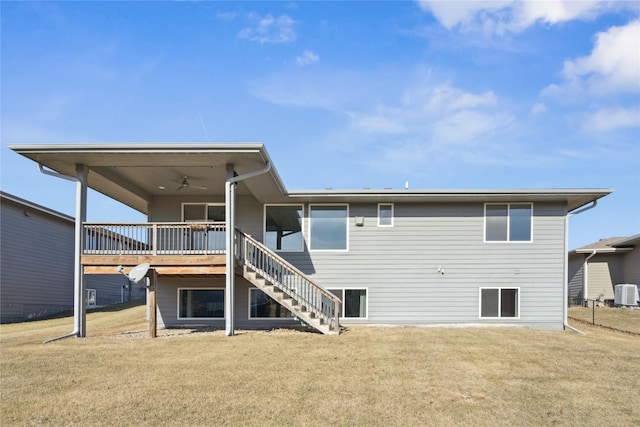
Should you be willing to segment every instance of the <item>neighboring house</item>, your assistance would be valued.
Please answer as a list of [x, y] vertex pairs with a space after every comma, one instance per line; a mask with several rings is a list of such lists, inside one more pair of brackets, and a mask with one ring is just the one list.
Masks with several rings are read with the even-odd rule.
[[[74, 218], [6, 193], [0, 191], [0, 318], [2, 323], [28, 320], [72, 310], [74, 306], [73, 279], [74, 275]], [[145, 290], [141, 287], [129, 287], [127, 279], [123, 276], [105, 275], [94, 275], [88, 279], [85, 293], [88, 306], [106, 305], [134, 298], [144, 298]]]
[[568, 276], [569, 298], [572, 303], [581, 304], [586, 300], [593, 300], [605, 303], [613, 303], [615, 285], [622, 284], [631, 284], [640, 285], [640, 234], [628, 237], [615, 237], [602, 239], [597, 242], [572, 250], [569, 254], [568, 259], [569, 263]]
[[[119, 224], [115, 232], [139, 243], [124, 250], [105, 246], [87, 236], [115, 229], [113, 224], [81, 223], [86, 235], [78, 238], [83, 274], [110, 273], [120, 264], [128, 268], [147, 261], [158, 276], [154, 294], [160, 327], [203, 325], [224, 328], [228, 336], [237, 328], [271, 328], [292, 326], [301, 320], [325, 333], [337, 333], [340, 324], [431, 325], [436, 324], [485, 325], [512, 325], [561, 330], [566, 323], [566, 245], [568, 214], [594, 206], [596, 200], [612, 192], [607, 189], [464, 190], [331, 190], [287, 191], [262, 144], [182, 144], [15, 145], [10, 148], [40, 164], [42, 172], [76, 180], [79, 222], [85, 217], [86, 190], [88, 186], [145, 214], [150, 222], [141, 224]], [[81, 312], [76, 313], [76, 335], [84, 337]], [[83, 292], [82, 276], [78, 273], [75, 292]]]

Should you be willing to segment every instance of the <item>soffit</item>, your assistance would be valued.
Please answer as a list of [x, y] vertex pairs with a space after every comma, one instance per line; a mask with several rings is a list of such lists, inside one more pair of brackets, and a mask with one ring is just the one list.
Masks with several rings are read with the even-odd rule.
[[[235, 172], [240, 175], [263, 168], [271, 160], [262, 144], [102, 144], [96, 145], [14, 145], [9, 147], [20, 154], [56, 172], [70, 176], [76, 176], [76, 163], [89, 167], [88, 186], [147, 215], [148, 204], [154, 196], [209, 196], [224, 195], [224, 185], [227, 178], [226, 164], [233, 164]], [[284, 195], [285, 189], [273, 165], [268, 173], [242, 181], [237, 188], [237, 195], [253, 195], [260, 203]], [[189, 183], [194, 187], [182, 188], [181, 183], [184, 176], [188, 177]], [[205, 191], [195, 186], [206, 187]]]

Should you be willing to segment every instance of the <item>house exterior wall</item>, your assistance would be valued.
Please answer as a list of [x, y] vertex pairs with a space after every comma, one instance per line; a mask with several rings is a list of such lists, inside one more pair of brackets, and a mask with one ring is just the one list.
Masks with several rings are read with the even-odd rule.
[[570, 254], [568, 257], [568, 289], [569, 303], [574, 303], [584, 298], [584, 260], [585, 256], [581, 254]]
[[632, 252], [626, 253], [622, 256], [623, 270], [622, 276], [623, 283], [640, 285], [640, 247], [636, 246]]
[[73, 309], [73, 271], [74, 243], [73, 224], [68, 220], [21, 204], [9, 199], [1, 198], [0, 245], [1, 318], [3, 323], [31, 319]]
[[[2, 196], [0, 207], [0, 315], [2, 323], [23, 321], [73, 310], [74, 300], [74, 221], [66, 216], [54, 214]], [[88, 275], [86, 279], [86, 288], [96, 290], [97, 305], [105, 305], [121, 301], [121, 287], [126, 278], [116, 275], [104, 275], [96, 276]], [[146, 291], [132, 288], [131, 299], [144, 297]]]
[[[499, 323], [557, 329], [562, 328], [565, 252], [565, 205], [561, 203], [537, 203], [533, 205], [532, 242], [484, 242], [484, 203], [394, 203], [394, 223], [392, 227], [379, 227], [377, 223], [377, 203], [350, 203], [348, 207], [348, 251], [309, 251], [309, 202], [304, 202], [305, 218], [303, 222], [305, 251], [278, 253], [325, 288], [363, 288], [367, 290], [367, 317], [343, 319], [341, 323], [357, 323], [398, 325]], [[480, 287], [506, 287], [519, 289], [519, 314], [518, 318], [480, 319]], [[251, 197], [239, 197], [237, 205], [237, 226], [262, 242], [264, 206]], [[177, 308], [177, 288], [188, 279], [162, 279], [158, 299], [163, 325], [174, 325]], [[162, 198], [153, 201], [151, 221], [175, 221], [180, 219], [180, 203], [193, 199]], [[236, 300], [236, 326], [241, 327], [248, 322], [248, 284], [237, 285]], [[222, 202], [204, 197], [197, 198], [199, 202]], [[354, 217], [364, 217], [363, 226], [356, 225]]]
[[614, 287], [616, 284], [623, 283], [623, 272], [622, 257], [617, 254], [597, 254], [588, 261], [588, 268], [587, 285], [588, 299], [603, 300], [614, 300]]

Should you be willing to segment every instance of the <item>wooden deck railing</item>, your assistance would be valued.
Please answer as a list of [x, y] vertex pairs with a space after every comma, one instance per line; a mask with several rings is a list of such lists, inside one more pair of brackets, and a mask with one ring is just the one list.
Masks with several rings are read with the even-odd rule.
[[199, 222], [197, 223], [131, 223], [127, 224], [119, 223], [84, 223], [84, 245], [83, 254], [89, 255], [198, 255], [225, 254], [225, 236], [226, 224], [222, 222]]
[[339, 314], [341, 301], [338, 297], [315, 283], [302, 272], [252, 237], [236, 229], [235, 236], [236, 243], [235, 248], [235, 255], [241, 265], [247, 265], [263, 277], [281, 289], [293, 299], [297, 301], [326, 322], [331, 324], [333, 330], [339, 330]]

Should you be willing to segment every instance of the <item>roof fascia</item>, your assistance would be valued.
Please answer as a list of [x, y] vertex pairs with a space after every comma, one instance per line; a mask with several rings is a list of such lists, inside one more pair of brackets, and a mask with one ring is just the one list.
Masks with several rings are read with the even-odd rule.
[[6, 199], [15, 203], [38, 211], [49, 215], [54, 216], [67, 221], [74, 222], [74, 217], [65, 214], [26, 200], [21, 198], [2, 191], [0, 191], [0, 198]]

